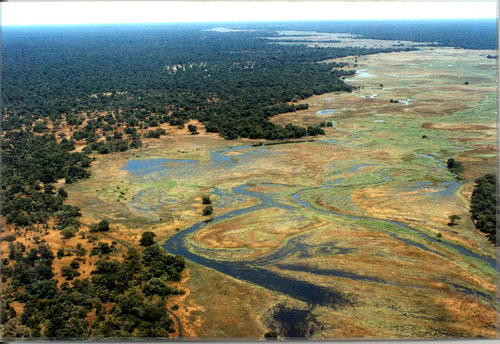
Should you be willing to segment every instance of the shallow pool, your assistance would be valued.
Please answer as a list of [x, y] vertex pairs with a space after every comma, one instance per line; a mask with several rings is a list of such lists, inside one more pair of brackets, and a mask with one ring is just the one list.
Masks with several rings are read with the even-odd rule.
[[336, 112], [336, 110], [332, 109], [326, 109], [322, 110], [316, 111], [316, 114], [323, 115], [328, 115], [332, 114]]

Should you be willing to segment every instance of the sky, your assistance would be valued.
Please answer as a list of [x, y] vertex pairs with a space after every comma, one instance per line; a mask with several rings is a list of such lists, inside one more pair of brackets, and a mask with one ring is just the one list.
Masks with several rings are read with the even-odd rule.
[[380, 2], [355, 2], [321, 1], [294, 2], [268, 1], [255, 2], [233, 1], [229, 2], [217, 1], [202, 2], [180, 1], [87, 1], [79, 2], [1, 2], [1, 12], [2, 26], [24, 25], [122, 23], [195, 22], [275, 21], [292, 20], [327, 20], [398, 19], [492, 18], [496, 18], [496, 1], [468, 2], [464, 1], [450, 2], [396, 2], [392, 1]]

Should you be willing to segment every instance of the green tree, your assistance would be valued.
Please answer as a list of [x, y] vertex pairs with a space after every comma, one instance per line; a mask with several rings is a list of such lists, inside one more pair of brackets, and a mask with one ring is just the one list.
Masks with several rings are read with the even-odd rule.
[[68, 239], [72, 238], [75, 234], [77, 230], [76, 229], [76, 228], [68, 226], [69, 227], [65, 227], [62, 231], [61, 229], [61, 234], [64, 239]]
[[211, 205], [207, 205], [203, 210], [203, 214], [204, 216], [208, 216], [212, 214], [213, 214], [213, 207]]
[[140, 245], [145, 246], [149, 246], [155, 243], [155, 239], [156, 235], [152, 232], [148, 231], [143, 233], [142, 234], [140, 241]]
[[95, 224], [92, 224], [90, 227], [90, 232], [100, 232], [109, 231], [110, 227], [109, 226], [109, 222], [106, 220], [101, 220], [101, 221]]

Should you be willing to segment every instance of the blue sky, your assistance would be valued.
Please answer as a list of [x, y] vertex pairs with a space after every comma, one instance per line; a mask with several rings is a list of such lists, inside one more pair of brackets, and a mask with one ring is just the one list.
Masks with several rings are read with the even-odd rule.
[[215, 22], [296, 20], [375, 19], [428, 19], [461, 18], [496, 18], [496, 1], [483, 1], [467, 2], [463, 1], [451, 2], [424, 1], [420, 2], [340, 2], [336, 1], [308, 2], [234, 2], [146, 1], [130, 1], [126, 2], [110, 1], [91, 2], [93, 1], [73, 2], [9, 2], [1, 4], [2, 14], [2, 25], [88, 24], [103, 23], [144, 23], [171, 22]]

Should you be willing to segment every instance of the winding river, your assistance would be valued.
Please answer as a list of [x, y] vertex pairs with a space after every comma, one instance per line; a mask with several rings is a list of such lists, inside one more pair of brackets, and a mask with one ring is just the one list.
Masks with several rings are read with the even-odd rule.
[[[170, 253], [180, 255], [192, 261], [240, 280], [247, 281], [274, 291], [282, 293], [312, 305], [336, 306], [351, 303], [350, 298], [331, 287], [327, 288], [276, 273], [265, 268], [273, 266], [283, 270], [294, 271], [303, 271], [315, 274], [332, 276], [379, 283], [398, 285], [381, 279], [375, 276], [368, 276], [337, 270], [313, 270], [302, 265], [281, 264], [282, 259], [291, 255], [306, 257], [312, 250], [329, 252], [331, 254], [346, 254], [355, 249], [338, 247], [333, 243], [325, 244], [313, 247], [305, 242], [309, 234], [297, 235], [287, 240], [281, 247], [270, 254], [251, 261], [232, 261], [210, 258], [210, 250], [197, 247], [188, 241], [188, 236], [211, 224], [230, 219], [262, 209], [275, 207], [292, 212], [300, 208], [278, 202], [271, 194], [251, 191], [253, 186], [266, 186], [278, 184], [260, 184], [252, 186], [242, 184], [232, 189], [230, 194], [214, 187], [214, 194], [235, 200], [240, 196], [252, 197], [260, 200], [257, 205], [234, 210], [213, 218], [210, 222], [205, 221], [197, 223], [171, 237], [163, 246]], [[454, 259], [448, 254], [450, 250], [461, 255], [471, 258], [495, 268], [495, 260], [478, 254], [464, 247], [445, 240], [441, 240], [401, 222], [365, 216], [348, 215], [313, 205], [305, 196], [309, 191], [344, 187], [382, 184], [391, 180], [384, 168], [378, 168], [377, 173], [382, 180], [374, 183], [346, 185], [343, 178], [335, 178], [317, 187], [303, 189], [293, 194], [291, 198], [296, 204], [313, 211], [334, 217], [342, 217], [357, 221], [372, 221], [398, 227], [419, 238], [418, 241], [404, 237], [388, 229], [387, 234], [395, 239], [446, 259]], [[230, 147], [224, 150], [212, 152], [210, 164], [218, 165], [222, 164], [229, 168], [245, 158], [251, 158], [268, 151], [266, 145], [254, 146], [245, 145]], [[445, 190], [433, 193], [438, 196], [448, 196], [455, 192], [461, 183], [456, 182], [444, 182]], [[152, 171], [159, 172], [157, 165], [147, 161], [144, 170], [135, 165], [128, 170], [139, 175]], [[353, 173], [364, 167], [379, 165], [367, 164], [358, 164], [345, 171], [335, 174], [334, 177], [346, 173]], [[473, 293], [470, 289], [456, 284], [448, 283], [454, 289], [464, 293]], [[234, 159], [226, 153], [249, 149]], [[194, 161], [178, 160], [177, 163], [191, 165]], [[429, 155], [419, 154], [439, 163], [440, 161]], [[445, 245], [448, 250], [438, 250]], [[332, 144], [336, 142], [321, 141], [327, 144]], [[479, 291], [476, 296], [483, 297]]]

